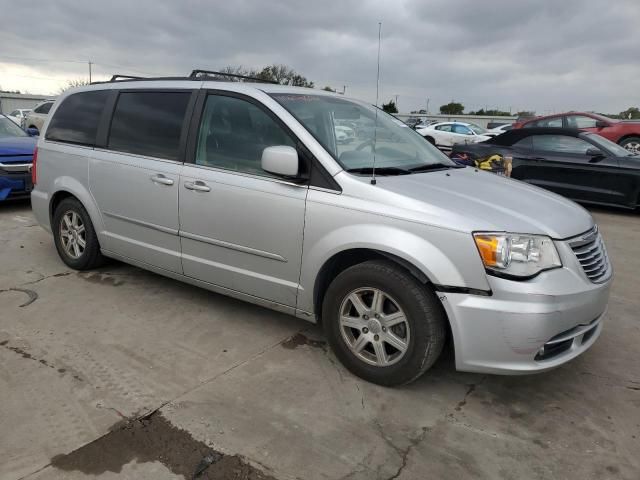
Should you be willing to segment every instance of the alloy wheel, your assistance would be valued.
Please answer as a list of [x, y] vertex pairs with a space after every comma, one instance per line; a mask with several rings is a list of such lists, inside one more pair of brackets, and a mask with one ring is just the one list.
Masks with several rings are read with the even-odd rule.
[[343, 338], [351, 352], [361, 360], [371, 365], [383, 367], [395, 364], [403, 358], [408, 349], [410, 338], [410, 327], [406, 315], [395, 299], [381, 289], [370, 287], [356, 289], [348, 294], [343, 300], [340, 307], [340, 330]]
[[72, 210], [68, 210], [62, 217], [60, 223], [60, 237], [63, 248], [66, 254], [73, 259], [79, 259], [84, 252], [86, 247], [86, 232], [85, 227], [79, 214]]
[[636, 141], [634, 141], [627, 143], [624, 147], [624, 148], [632, 153], [636, 154], [640, 154], [640, 142]]

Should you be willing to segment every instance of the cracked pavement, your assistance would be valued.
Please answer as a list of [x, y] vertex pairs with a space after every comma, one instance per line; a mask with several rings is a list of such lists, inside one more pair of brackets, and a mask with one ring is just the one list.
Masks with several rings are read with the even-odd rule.
[[348, 373], [327, 349], [320, 329], [298, 320], [114, 262], [94, 272], [71, 272], [58, 258], [50, 235], [34, 226], [28, 203], [0, 204], [0, 386], [0, 480], [117, 478], [160, 479], [185, 478], [158, 460], [128, 455], [114, 470], [62, 470], [51, 465], [51, 461], [101, 439], [126, 419], [145, 418], [156, 412], [171, 425], [215, 451], [240, 458], [276, 479], [404, 480], [430, 478], [516, 479], [637, 479], [640, 468], [640, 379], [637, 273], [640, 269], [640, 214], [593, 209], [617, 273], [603, 335], [588, 353], [552, 372], [527, 377], [505, 377], [454, 372], [452, 352], [448, 351], [425, 376], [410, 386], [390, 390], [366, 383]]

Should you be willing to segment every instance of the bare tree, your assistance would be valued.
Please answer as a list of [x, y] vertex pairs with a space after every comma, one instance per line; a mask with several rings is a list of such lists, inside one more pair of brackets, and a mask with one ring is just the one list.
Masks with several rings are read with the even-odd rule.
[[71, 88], [88, 85], [91, 83], [88, 80], [84, 79], [75, 79], [73, 80], [68, 80], [65, 86], [59, 88], [58, 93], [61, 94], [67, 90]]

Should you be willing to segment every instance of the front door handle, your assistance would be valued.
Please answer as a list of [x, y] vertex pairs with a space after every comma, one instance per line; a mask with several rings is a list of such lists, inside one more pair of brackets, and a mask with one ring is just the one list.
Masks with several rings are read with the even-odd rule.
[[183, 186], [187, 189], [200, 192], [208, 192], [212, 189], [203, 182], [199, 180], [198, 180], [194, 182], [185, 181]]
[[168, 178], [162, 174], [155, 174], [157, 175], [152, 175], [150, 178], [152, 182], [163, 185], [170, 186], [174, 184], [174, 180]]

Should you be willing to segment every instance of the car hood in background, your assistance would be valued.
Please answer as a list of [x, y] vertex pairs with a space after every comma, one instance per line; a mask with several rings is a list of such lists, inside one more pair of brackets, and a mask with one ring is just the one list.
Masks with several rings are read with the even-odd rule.
[[[0, 138], [0, 158], [5, 157], [19, 157], [32, 156], [37, 142], [37, 138], [31, 137], [10, 137], [8, 138]], [[15, 160], [4, 158], [1, 162], [10, 162]], [[17, 158], [15, 161], [24, 161], [24, 158]]]
[[407, 175], [378, 177], [378, 186], [419, 203], [403, 206], [424, 211], [428, 217], [440, 219], [441, 226], [468, 231], [505, 231], [517, 233], [544, 234], [556, 239], [562, 239], [577, 235], [590, 229], [593, 225], [593, 218], [583, 207], [558, 195], [514, 179], [505, 178], [492, 173], [483, 172], [472, 168], [461, 168]]

